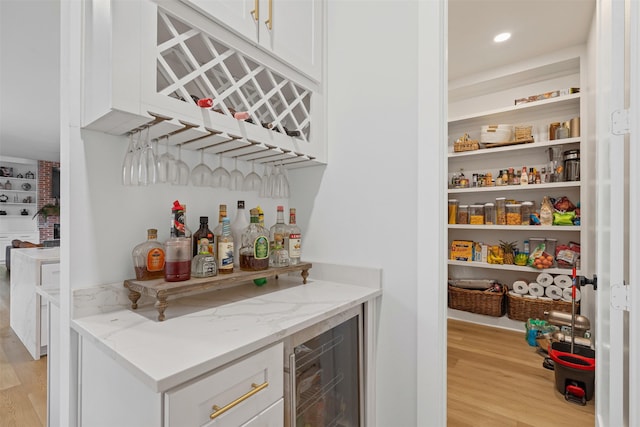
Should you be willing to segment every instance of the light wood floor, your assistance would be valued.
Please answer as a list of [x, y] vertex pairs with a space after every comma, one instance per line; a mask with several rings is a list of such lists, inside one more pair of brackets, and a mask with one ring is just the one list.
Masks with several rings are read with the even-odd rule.
[[46, 406], [47, 360], [45, 356], [35, 362], [10, 327], [9, 314], [9, 287], [10, 277], [5, 267], [0, 265], [0, 427], [37, 427], [46, 425]]
[[584, 406], [569, 402], [555, 389], [555, 373], [542, 367], [543, 357], [536, 352], [535, 348], [528, 345], [524, 338], [524, 333], [493, 328], [450, 319], [448, 325], [448, 427], [508, 427], [586, 427], [595, 425], [594, 411], [596, 396]]

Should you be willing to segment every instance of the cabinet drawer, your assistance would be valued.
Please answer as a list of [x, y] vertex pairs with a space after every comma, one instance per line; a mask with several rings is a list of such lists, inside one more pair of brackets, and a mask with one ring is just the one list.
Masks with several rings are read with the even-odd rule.
[[54, 263], [52, 264], [43, 264], [41, 267], [41, 286], [45, 288], [53, 287], [58, 288], [60, 284], [60, 263]]
[[[231, 365], [170, 391], [165, 394], [165, 423], [166, 427], [215, 426], [238, 426], [248, 422], [283, 397], [283, 345], [280, 343], [249, 356]], [[214, 406], [218, 407], [219, 416], [215, 417]], [[236, 402], [235, 406], [223, 411]], [[213, 413], [215, 419], [210, 419]]]
[[280, 400], [264, 411], [241, 426], [244, 427], [282, 427], [284, 424], [284, 399], [280, 399]]

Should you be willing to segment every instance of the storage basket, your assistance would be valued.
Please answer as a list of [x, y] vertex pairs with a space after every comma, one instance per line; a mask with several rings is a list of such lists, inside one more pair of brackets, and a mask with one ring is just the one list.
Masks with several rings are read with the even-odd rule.
[[448, 288], [448, 304], [449, 308], [496, 317], [502, 317], [505, 313], [505, 301], [504, 297], [506, 292], [505, 286], [502, 286], [502, 292], [493, 292], [478, 290], [464, 289], [449, 285]]
[[507, 143], [513, 141], [513, 132], [514, 128], [513, 125], [505, 124], [501, 124], [497, 125], [487, 125], [481, 127], [480, 142], [493, 144], [494, 143]]
[[471, 151], [477, 150], [480, 148], [478, 140], [474, 140], [469, 138], [468, 134], [464, 134], [463, 136], [459, 138], [455, 141], [453, 146], [454, 152], [458, 152]]
[[533, 142], [532, 129], [532, 125], [516, 125], [514, 128], [514, 142]]
[[[571, 313], [572, 303], [561, 300], [550, 300], [534, 299], [514, 296], [511, 294], [507, 294], [507, 314], [509, 319], [520, 321], [526, 321], [531, 318], [541, 320], [545, 319], [545, 313], [553, 310]], [[575, 304], [577, 315], [579, 308], [579, 304], [577, 301]]]

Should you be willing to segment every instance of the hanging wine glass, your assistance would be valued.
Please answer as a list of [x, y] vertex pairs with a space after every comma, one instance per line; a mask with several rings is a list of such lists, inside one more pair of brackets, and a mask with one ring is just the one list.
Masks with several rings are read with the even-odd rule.
[[133, 132], [129, 134], [129, 142], [128, 146], [127, 151], [123, 160], [122, 169], [122, 184], [126, 186], [132, 186], [131, 173], [135, 155], [135, 144], [133, 136]]
[[281, 165], [277, 167], [276, 181], [275, 185], [277, 197], [282, 198], [289, 198], [289, 185], [287, 177], [285, 173], [285, 168]]
[[158, 159], [158, 182], [165, 183], [165, 182], [170, 183], [175, 181], [176, 173], [177, 173], [176, 166], [176, 160], [174, 156], [170, 153], [168, 147], [169, 143], [169, 135], [165, 135], [165, 151]]
[[194, 186], [208, 186], [211, 180], [211, 175], [212, 171], [204, 162], [204, 150], [201, 149], [201, 159], [199, 164], [195, 166], [191, 173], [191, 181]]
[[150, 132], [148, 126], [144, 145], [143, 146], [140, 157], [139, 172], [139, 184], [144, 185], [155, 184], [157, 179], [157, 161], [150, 138]]
[[129, 175], [130, 175], [131, 185], [135, 186], [140, 185], [139, 178], [139, 174], [140, 162], [143, 146], [143, 141], [142, 130], [137, 130], [137, 139], [134, 138], [134, 148], [133, 159], [131, 163], [131, 169]]
[[213, 170], [212, 175], [211, 182], [211, 186], [215, 188], [225, 188], [230, 189], [231, 179], [229, 172], [223, 167], [222, 160], [222, 155], [223, 154], [219, 153], [219, 166]]
[[269, 180], [268, 167], [265, 163], [264, 168], [264, 170], [263, 175], [261, 181], [261, 185], [259, 193], [259, 197], [261, 197], [266, 198], [271, 197], [271, 190]]
[[171, 184], [185, 186], [189, 183], [190, 171], [189, 167], [181, 158], [181, 154], [182, 146], [178, 144], [178, 158], [175, 163], [175, 167], [176, 171], [175, 176]]
[[261, 187], [262, 180], [260, 176], [255, 171], [255, 161], [252, 161], [252, 168], [250, 173], [245, 177], [243, 187], [243, 191], [254, 191], [259, 192]]
[[230, 189], [239, 191], [243, 189], [244, 180], [245, 178], [242, 172], [238, 169], [237, 165], [238, 159], [236, 156], [234, 159], [234, 169], [230, 173]]

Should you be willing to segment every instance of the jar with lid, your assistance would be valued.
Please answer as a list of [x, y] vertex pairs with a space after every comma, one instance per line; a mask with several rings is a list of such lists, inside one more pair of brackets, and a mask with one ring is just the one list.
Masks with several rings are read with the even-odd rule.
[[479, 225], [484, 224], [484, 205], [476, 204], [469, 206], [469, 223], [473, 225]]
[[467, 205], [459, 205], [458, 209], [457, 224], [468, 224], [469, 222], [469, 206]]
[[495, 205], [495, 216], [496, 218], [495, 223], [498, 225], [506, 225], [506, 200], [503, 196], [499, 198], [496, 198]]
[[530, 201], [525, 201], [521, 203], [521, 225], [530, 225], [530, 219], [531, 215], [533, 212], [533, 203]]
[[456, 224], [457, 222], [458, 208], [459, 203], [457, 199], [449, 199], [448, 202], [448, 224]]
[[495, 224], [495, 208], [494, 203], [488, 202], [490, 203], [485, 203], [484, 208], [484, 223], [487, 225], [491, 225]]
[[507, 225], [521, 225], [522, 221], [521, 212], [521, 204], [517, 203], [510, 203], [506, 205], [506, 221]]
[[556, 138], [556, 131], [560, 126], [560, 122], [554, 122], [549, 125], [549, 140], [555, 140]]
[[555, 139], [562, 139], [569, 138], [570, 132], [569, 128], [570, 124], [570, 122], [565, 122], [555, 130]]

